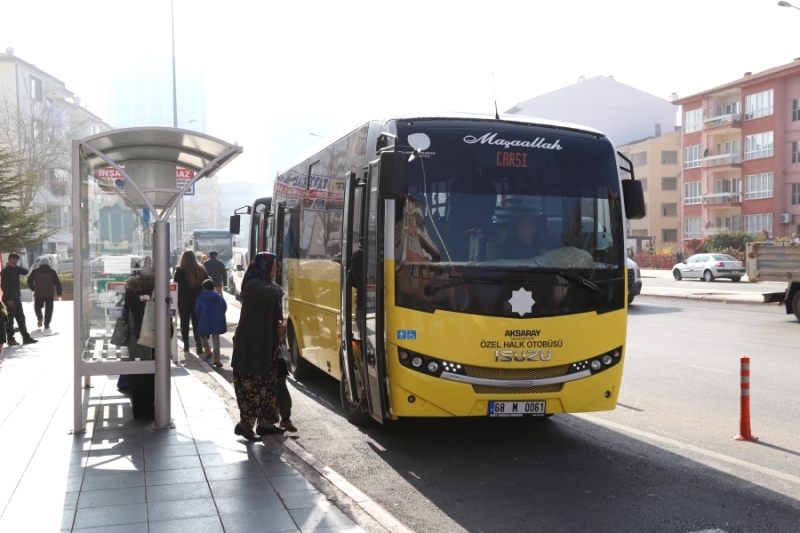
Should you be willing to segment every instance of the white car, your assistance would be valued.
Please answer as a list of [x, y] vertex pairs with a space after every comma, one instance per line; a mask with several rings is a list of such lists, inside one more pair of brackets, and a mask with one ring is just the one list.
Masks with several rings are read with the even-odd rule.
[[681, 263], [676, 264], [672, 270], [674, 278], [679, 281], [685, 278], [698, 278], [707, 282], [711, 282], [718, 278], [729, 278], [733, 282], [739, 282], [746, 272], [746, 270], [742, 262], [729, 255], [716, 253], [703, 253], [693, 255]]
[[630, 258], [626, 257], [627, 261], [628, 279], [628, 306], [632, 303], [635, 297], [641, 293], [642, 285], [640, 270], [637, 264]]

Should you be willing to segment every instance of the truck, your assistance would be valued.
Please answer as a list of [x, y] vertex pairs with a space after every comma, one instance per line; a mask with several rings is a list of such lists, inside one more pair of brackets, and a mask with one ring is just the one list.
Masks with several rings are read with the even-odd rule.
[[749, 281], [754, 282], [762, 281], [779, 282], [787, 282], [787, 287], [783, 292], [763, 293], [764, 303], [779, 303], [785, 306], [787, 315], [793, 313], [800, 322], [800, 242], [751, 242], [746, 244], [746, 270]]

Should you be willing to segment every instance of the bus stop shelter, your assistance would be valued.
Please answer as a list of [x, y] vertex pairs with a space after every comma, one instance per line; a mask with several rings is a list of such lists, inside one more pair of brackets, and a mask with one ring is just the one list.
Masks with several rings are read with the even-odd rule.
[[[160, 127], [138, 127], [109, 131], [72, 142], [73, 198], [74, 321], [74, 433], [83, 432], [82, 399], [82, 380], [91, 375], [136, 374], [155, 374], [155, 428], [168, 428], [171, 424], [170, 307], [175, 304], [170, 297], [170, 230], [169, 219], [181, 198], [200, 179], [212, 176], [242, 152], [242, 147], [193, 131]], [[143, 266], [145, 256], [151, 257], [154, 281], [153, 303], [155, 318], [154, 358], [136, 357], [124, 346], [113, 345], [110, 341], [117, 317], [121, 316], [125, 283], [135, 272], [135, 265]]]

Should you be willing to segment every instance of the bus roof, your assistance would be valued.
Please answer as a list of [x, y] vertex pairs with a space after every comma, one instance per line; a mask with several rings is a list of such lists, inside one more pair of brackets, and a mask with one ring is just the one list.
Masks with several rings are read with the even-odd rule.
[[[585, 133], [599, 137], [606, 137], [603, 133], [591, 127], [553, 120], [517, 115], [499, 114], [500, 121], [514, 123], [568, 130], [580, 133]], [[446, 112], [445, 113], [423, 114], [399, 114], [391, 115], [384, 119], [377, 121], [386, 124], [390, 121], [405, 120], [466, 120], [495, 122], [499, 119], [491, 114]], [[364, 125], [362, 125], [339, 134], [326, 137], [303, 153], [290, 164], [283, 167], [278, 171], [278, 177], [326, 147], [343, 138]]]

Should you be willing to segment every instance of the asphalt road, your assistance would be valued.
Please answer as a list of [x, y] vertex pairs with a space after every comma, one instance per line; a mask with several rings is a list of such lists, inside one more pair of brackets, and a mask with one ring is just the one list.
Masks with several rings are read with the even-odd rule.
[[[800, 368], [796, 363], [800, 324], [774, 307], [640, 297], [630, 312], [626, 367], [618, 408], [613, 412], [556, 416], [549, 420], [467, 419], [403, 420], [380, 426], [353, 427], [341, 415], [337, 381], [319, 372], [304, 382], [289, 381], [294, 401], [293, 419], [300, 430], [297, 442], [418, 532], [597, 531], [699, 532], [708, 530], [728, 532], [800, 532], [800, 426], [798, 388]], [[739, 356], [752, 357], [752, 426], [759, 443], [733, 441], [738, 430]]]

